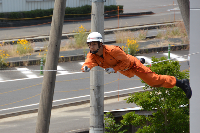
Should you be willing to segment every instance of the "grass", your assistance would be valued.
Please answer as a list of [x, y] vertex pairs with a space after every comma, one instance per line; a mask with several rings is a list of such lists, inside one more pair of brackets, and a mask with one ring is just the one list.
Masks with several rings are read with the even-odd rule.
[[130, 31], [118, 31], [114, 32], [114, 33], [116, 37], [116, 42], [119, 43], [127, 43], [127, 39], [130, 39], [135, 38], [135, 33]]
[[[167, 46], [169, 44], [173, 44], [177, 45], [184, 44], [189, 44], [189, 41], [185, 27], [183, 22], [182, 21], [180, 22], [176, 22], [174, 26], [165, 26], [159, 27], [159, 29], [158, 33], [156, 37], [156, 39], [162, 39], [166, 41], [161, 41], [161, 42], [149, 45], [149, 47], [156, 47]], [[115, 32], [116, 42], [119, 43], [126, 43], [127, 38], [134, 38], [139, 43], [144, 40], [146, 40], [146, 38], [148, 30], [140, 30], [136, 32], [126, 31], [119, 31]], [[171, 42], [170, 43], [169, 38], [181, 38], [182, 40], [182, 42], [180, 43]]]

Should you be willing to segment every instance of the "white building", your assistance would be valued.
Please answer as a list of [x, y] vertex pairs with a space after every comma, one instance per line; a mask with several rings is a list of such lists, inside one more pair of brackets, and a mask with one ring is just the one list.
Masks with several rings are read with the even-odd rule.
[[[16, 12], [25, 11], [29, 11], [37, 9], [49, 9], [54, 7], [54, 4], [55, 0], [0, 0], [0, 13], [5, 12]], [[67, 0], [66, 5], [66, 7], [78, 7], [86, 5], [91, 5], [91, 0]], [[105, 5], [116, 5], [116, 0], [106, 0]]]

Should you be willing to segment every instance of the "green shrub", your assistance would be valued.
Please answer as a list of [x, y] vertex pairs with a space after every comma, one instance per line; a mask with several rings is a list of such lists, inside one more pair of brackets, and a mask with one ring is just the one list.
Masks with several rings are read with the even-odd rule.
[[82, 48], [88, 45], [87, 44], [86, 41], [87, 43], [87, 39], [88, 33], [87, 35], [86, 30], [82, 25], [80, 26], [78, 31], [75, 32], [78, 33], [74, 36], [75, 40], [75, 44], [76, 46], [74, 47], [78, 48]]
[[25, 54], [30, 53], [34, 50], [33, 49], [29, 41], [21, 39], [23, 40], [20, 40], [20, 38], [17, 42], [17, 51], [16, 52], [20, 55], [27, 55]]
[[120, 8], [119, 13], [123, 13], [123, 6], [122, 5], [111, 5], [109, 6], [104, 6], [104, 12], [107, 14], [118, 14], [118, 10], [117, 12], [118, 8], [118, 6], [119, 6], [119, 10]]
[[[138, 106], [143, 108], [142, 110], [148, 111], [152, 111], [156, 108], [156, 111], [152, 113], [152, 116], [135, 114], [135, 112], [130, 112], [122, 116], [124, 118], [117, 124], [111, 116], [108, 122], [108, 118], [104, 118], [105, 122], [106, 123], [110, 122], [112, 124], [105, 124], [105, 129], [110, 129], [116, 132], [120, 132], [122, 128], [133, 125], [139, 128], [136, 132], [137, 133], [189, 133], [189, 101], [186, 97], [184, 92], [180, 88], [176, 87], [171, 88], [157, 87], [152, 87], [147, 84], [141, 80], [145, 85], [144, 90], [151, 88], [151, 91], [137, 92], [131, 95], [126, 99], [128, 103], [134, 103]], [[189, 78], [189, 71], [180, 71], [180, 66], [178, 61], [165, 61], [151, 65], [151, 70], [157, 74], [174, 76], [179, 79]], [[155, 62], [166, 60], [166, 57], [156, 58], [152, 56], [152, 61]], [[112, 128], [114, 127], [117, 131]], [[147, 122], [149, 123], [147, 126]]]
[[[35, 9], [37, 10], [28, 11], [18, 12], [2, 13], [0, 14], [0, 18], [19, 19], [22, 18], [33, 18], [38, 17], [49, 16], [53, 14], [53, 9], [48, 9], [44, 10], [40, 9]], [[70, 8], [72, 7], [66, 7], [65, 10], [65, 14], [69, 14], [64, 16], [66, 17], [64, 18], [72, 18], [81, 17], [90, 16], [91, 10], [91, 6], [89, 5], [85, 5], [85, 6]], [[117, 6], [115, 5], [111, 5], [109, 6], [104, 6], [104, 7], [105, 13], [106, 11], [117, 10]], [[108, 14], [115, 14], [119, 13], [116, 11], [112, 11], [114, 12], [108, 12]], [[68, 15], [70, 14], [85, 14], [83, 15]], [[123, 9], [123, 6], [121, 5], [118, 7], [121, 9]], [[120, 10], [120, 13], [123, 13], [123, 10]]]
[[[148, 91], [135, 93], [128, 98], [126, 99], [128, 104], [129, 103], [133, 103], [133, 102], [137, 105], [143, 108], [143, 110], [150, 111], [151, 111], [156, 108], [157, 108], [157, 112], [153, 113], [152, 112], [153, 117], [149, 116], [139, 116], [131, 114], [126, 114], [126, 115], [122, 117], [124, 118], [122, 122], [123, 123], [129, 124], [131, 125], [140, 126], [140, 127], [137, 132], [138, 133], [148, 132], [148, 131], [152, 132], [177, 133], [184, 132], [188, 133], [189, 131], [189, 101], [186, 97], [184, 92], [180, 88], [176, 87], [176, 86], [172, 88], [156, 87], [152, 87], [147, 84], [143, 81], [141, 82], [146, 84], [145, 85], [144, 89], [152, 88], [152, 91]], [[178, 61], [165, 61], [160, 63], [152, 64], [151, 69], [151, 70], [157, 74], [174, 76], [179, 79], [182, 79], [189, 78], [189, 74], [187, 70], [182, 72], [180, 70], [180, 66]], [[160, 59], [153, 57], [152, 56], [152, 61], [155, 62], [161, 61], [167, 59], [165, 57], [161, 57]], [[143, 122], [149, 121], [150, 125], [145, 125], [147, 124]], [[184, 105], [184, 108], [179, 106]], [[130, 117], [134, 117], [134, 119], [132, 118]]]
[[[5, 54], [7, 53], [3, 50], [0, 50], [0, 68], [6, 68], [7, 66], [6, 59], [11, 55]], [[2, 46], [2, 44], [0, 44], [1, 48]]]

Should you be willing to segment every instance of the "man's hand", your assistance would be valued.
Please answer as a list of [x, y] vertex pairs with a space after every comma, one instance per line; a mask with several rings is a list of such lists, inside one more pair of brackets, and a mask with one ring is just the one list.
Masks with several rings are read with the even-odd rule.
[[112, 68], [106, 68], [105, 70], [108, 74], [113, 73], [116, 71]]
[[83, 69], [84, 72], [89, 72], [90, 70], [91, 69], [86, 66], [83, 67], [84, 71]]

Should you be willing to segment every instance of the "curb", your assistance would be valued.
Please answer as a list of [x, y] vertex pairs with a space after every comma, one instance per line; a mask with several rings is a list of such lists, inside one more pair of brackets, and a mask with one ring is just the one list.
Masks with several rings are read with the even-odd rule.
[[[142, 54], [146, 53], [150, 53], [161, 52], [168, 51], [168, 46], [164, 46], [166, 47], [160, 47], [148, 48], [144, 48], [138, 49], [140, 50], [136, 53]], [[170, 47], [170, 51], [173, 51], [184, 50], [189, 48], [189, 44], [185, 44], [181, 45], [171, 45]]]
[[[40, 59], [35, 59], [37, 60], [30, 60], [26, 61], [28, 60], [15, 61], [11, 61], [7, 63], [9, 67], [25, 66], [36, 65], [40, 65]], [[164, 46], [166, 47], [161, 47], [147, 48], [143, 48], [139, 49], [139, 52], [138, 50], [137, 54], [152, 53], [159, 52], [168, 51], [168, 46]], [[74, 61], [83, 60], [85, 59], [85, 55], [83, 54], [81, 55], [75, 55], [63, 57], [59, 57], [58, 63], [65, 62]], [[172, 50], [170, 51], [184, 50], [189, 48], [189, 44], [185, 44], [181, 45], [171, 45], [170, 49]], [[110, 43], [104, 43], [107, 44], [112, 44], [112, 40]]]
[[[11, 117], [17, 116], [25, 114], [35, 113], [38, 112], [38, 108], [34, 108], [36, 109], [26, 110], [21, 111], [17, 112], [14, 112], [6, 114], [4, 114], [0, 115], [0, 119]], [[65, 107], [74, 106], [80, 105], [88, 103], [90, 103], [90, 102], [89, 98], [88, 100], [85, 100], [74, 102], [63, 104], [52, 106], [52, 109], [56, 109]], [[144, 92], [148, 90], [142, 90], [140, 91], [139, 91], [127, 93], [120, 94], [119, 97], [122, 97], [129, 96], [129, 94], [133, 94], [137, 92]], [[105, 100], [116, 98], [118, 98], [118, 95], [113, 95], [111, 96], [105, 96], [104, 99]]]
[[[27, 60], [13, 61], [7, 62], [9, 68], [10, 67], [25, 66], [36, 65], [40, 65], [40, 63], [41, 59], [36, 59], [34, 60]], [[80, 60], [84, 60], [85, 58], [84, 54], [82, 55], [75, 55], [63, 57], [59, 57], [58, 63], [64, 62], [75, 61]]]

